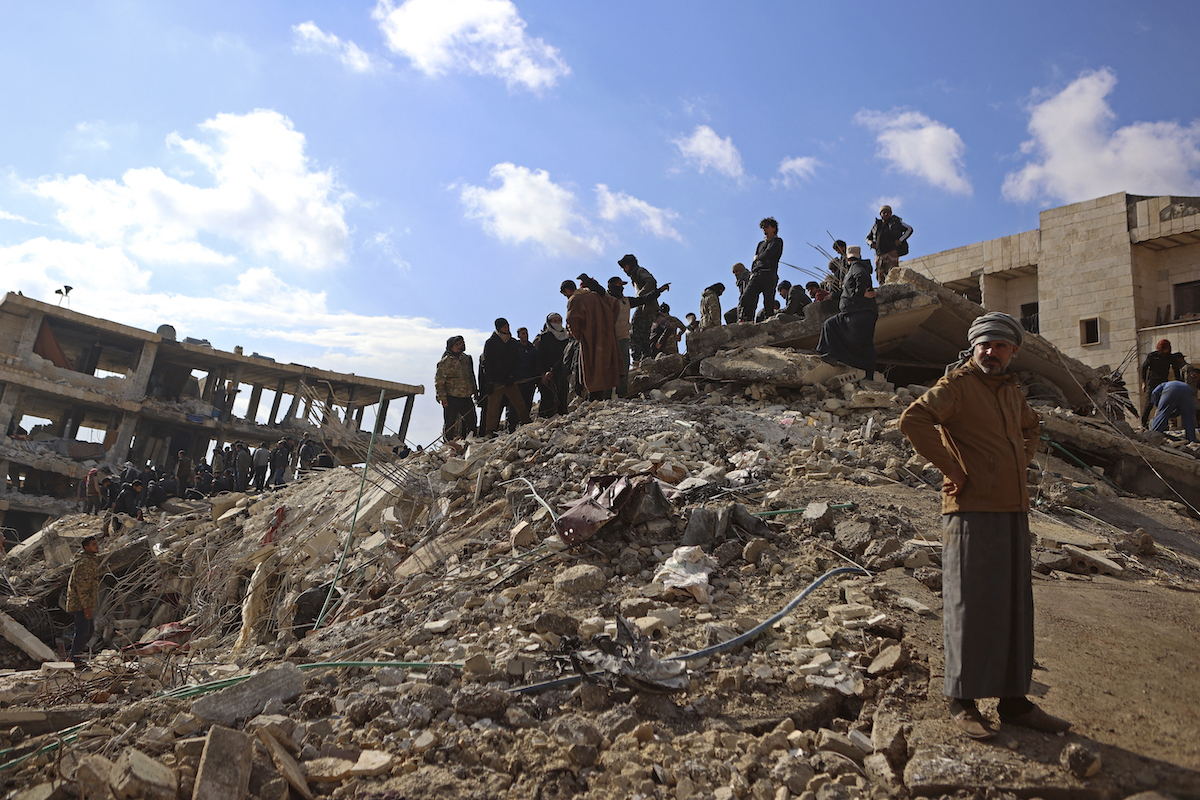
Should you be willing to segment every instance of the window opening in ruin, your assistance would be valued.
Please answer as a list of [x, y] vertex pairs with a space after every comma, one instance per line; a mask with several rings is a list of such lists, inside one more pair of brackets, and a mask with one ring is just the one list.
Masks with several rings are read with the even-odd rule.
[[76, 440], [97, 443], [103, 443], [106, 435], [106, 430], [94, 428], [84, 426], [80, 426], [75, 437]]
[[1098, 317], [1080, 320], [1080, 329], [1081, 345], [1087, 345], [1097, 344], [1100, 342], [1099, 323]]
[[1038, 313], [1038, 302], [1027, 303], [1022, 304], [1020, 308], [1021, 317], [1020, 322], [1025, 330], [1032, 333], [1040, 333]]
[[1187, 320], [1200, 318], [1200, 281], [1194, 281], [1174, 285], [1175, 320]]

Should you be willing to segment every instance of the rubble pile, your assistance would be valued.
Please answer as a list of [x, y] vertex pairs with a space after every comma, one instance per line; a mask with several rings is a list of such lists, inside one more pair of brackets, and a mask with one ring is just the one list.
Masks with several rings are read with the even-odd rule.
[[[1128, 786], [1079, 745], [1049, 742], [996, 756], [950, 731], [940, 697], [939, 472], [914, 453], [897, 428], [899, 413], [926, 388], [871, 381], [798, 353], [763, 348], [727, 351], [692, 367], [681, 357], [662, 358], [630, 376], [645, 398], [581, 405], [568, 415], [535, 422], [492, 440], [447, 445], [398, 461], [374, 457], [369, 468], [333, 468], [264, 495], [221, 495], [209, 503], [176, 501], [104, 538], [95, 655], [84, 668], [53, 660], [0, 676], [0, 781], [18, 797], [161, 798], [413, 797], [800, 798], [815, 800], [993, 791], [1022, 796], [1119, 796]], [[1028, 475], [1041, 509], [1033, 515], [1036, 571], [1051, 580], [1087, 580], [1100, 573], [1195, 588], [1199, 564], [1161, 548], [1145, 530], [1117, 531], [1088, 512], [1118, 493], [1093, 472], [1044, 452]], [[58, 610], [79, 538], [99, 532], [101, 518], [72, 514], [47, 526], [7, 554], [1, 627], [15, 647], [37, 649], [23, 633], [62, 650], [70, 618]]]

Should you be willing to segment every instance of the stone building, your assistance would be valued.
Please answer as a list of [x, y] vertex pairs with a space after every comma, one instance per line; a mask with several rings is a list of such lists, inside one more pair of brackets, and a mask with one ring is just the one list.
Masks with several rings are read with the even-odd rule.
[[[75, 509], [81, 480], [94, 465], [151, 464], [172, 469], [181, 449], [195, 462], [206, 457], [211, 447], [242, 440], [250, 447], [311, 433], [340, 464], [360, 461], [371, 432], [361, 430], [365, 412], [371, 407], [378, 431], [383, 429], [391, 401], [406, 400], [396, 435], [401, 442], [406, 434], [415, 398], [425, 388], [281, 362], [263, 356], [215, 350], [206, 340], [177, 340], [172, 326], [164, 325], [152, 333], [10, 293], [0, 303], [0, 525], [11, 529], [18, 537], [38, 529], [46, 519]], [[79, 441], [80, 428], [102, 433], [102, 442]]]
[[1038, 332], [1065, 353], [1095, 368], [1131, 363], [1123, 373], [1131, 392], [1137, 391], [1136, 369], [1158, 340], [1166, 338], [1192, 361], [1200, 363], [1200, 198], [1167, 196], [1149, 197], [1120, 193], [1042, 211], [1037, 229], [904, 261], [903, 265], [931, 277], [992, 310], [1003, 311], [1021, 319], [1026, 328]]

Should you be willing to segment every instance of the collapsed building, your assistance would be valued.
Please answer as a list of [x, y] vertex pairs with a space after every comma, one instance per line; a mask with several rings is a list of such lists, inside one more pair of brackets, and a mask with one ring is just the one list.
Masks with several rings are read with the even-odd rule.
[[[799, 317], [723, 327], [689, 337], [689, 353], [645, 362], [629, 376], [635, 400], [587, 404], [489, 440], [453, 443], [400, 460], [385, 450], [361, 467], [331, 469], [262, 495], [222, 495], [209, 502], [171, 501], [160, 518], [126, 526], [104, 545], [95, 655], [85, 668], [53, 661], [68, 624], [56, 610], [76, 543], [99, 526], [95, 517], [66, 515], [9, 553], [0, 630], [16, 646], [3, 655], [15, 672], [0, 676], [0, 785], [33, 797], [354, 798], [691, 798], [1122, 797], [1150, 787], [1179, 798], [1196, 796], [1200, 765], [1188, 761], [1189, 726], [1138, 728], [1132, 735], [1157, 742], [1159, 759], [1078, 741], [1019, 731], [1001, 748], [966, 741], [954, 732], [939, 701], [940, 571], [938, 471], [910, 448], [897, 426], [899, 414], [957, 354], [978, 306], [913, 273], [895, 269], [881, 290], [877, 344], [888, 378], [866, 382], [803, 351], [834, 307], [814, 303]], [[1105, 416], [1111, 379], [1032, 335], [1014, 365], [1060, 450], [1047, 443], [1028, 473], [1038, 582], [1074, 587], [1132, 585], [1190, 593], [1200, 586], [1200, 530], [1183, 503], [1132, 516], [1121, 505], [1137, 487], [1066, 449], [1120, 447], [1183, 475], [1195, 449], [1168, 437], [1138, 441]], [[1057, 672], [1087, 653], [1040, 653], [1051, 703], [1078, 689]], [[1179, 719], [1193, 719], [1197, 700], [1180, 680]]]
[[[416, 397], [424, 388], [294, 364], [283, 364], [263, 355], [215, 350], [206, 340], [178, 339], [168, 324], [151, 333], [9, 292], [0, 304], [0, 494], [0, 524], [24, 539], [46, 521], [76, 508], [80, 481], [97, 464], [149, 463], [170, 467], [181, 450], [196, 463], [212, 447], [241, 440], [251, 446], [274, 442], [284, 436], [312, 435], [341, 463], [361, 462], [371, 432], [363, 430], [364, 415], [370, 412], [377, 430], [382, 430], [392, 401], [404, 400], [396, 438], [403, 443]], [[234, 397], [249, 395], [244, 413], [234, 414]], [[92, 430], [101, 442], [77, 440], [84, 428]]]

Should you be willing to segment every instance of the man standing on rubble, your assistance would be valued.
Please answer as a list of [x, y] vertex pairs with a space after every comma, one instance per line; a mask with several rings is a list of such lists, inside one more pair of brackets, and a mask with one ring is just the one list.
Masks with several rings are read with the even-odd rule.
[[1037, 450], [1040, 420], [1027, 403], [1018, 378], [1007, 369], [1023, 341], [1023, 326], [1012, 316], [994, 311], [977, 318], [967, 331], [970, 347], [934, 386], [905, 409], [899, 425], [917, 452], [943, 472], [943, 618], [945, 661], [944, 694], [949, 697], [952, 720], [969, 738], [989, 739], [996, 731], [975, 704], [978, 698], [997, 697], [1000, 721], [1056, 734], [1068, 730], [1070, 723], [1044, 712], [1027, 699], [1034, 662], [1034, 624], [1026, 470]]
[[502, 409], [506, 400], [515, 408], [520, 422], [527, 425], [531, 420], [522, 396], [517, 386], [518, 354], [516, 342], [512, 339], [508, 321], [503, 318], [497, 318], [494, 325], [495, 331], [485, 344], [481, 361], [480, 391], [488, 395], [483, 436], [490, 436], [497, 429]]
[[[568, 294], [566, 325], [569, 334], [578, 342], [581, 379], [589, 400], [601, 400], [608, 399], [613, 389], [619, 385], [620, 377], [616, 331], [617, 301], [605, 293], [599, 293], [586, 287], [568, 290], [566, 281], [561, 289]], [[657, 302], [653, 306], [657, 312]]]
[[901, 218], [894, 215], [889, 205], [883, 205], [880, 210], [880, 217], [876, 219], [866, 239], [867, 243], [877, 253], [876, 268], [876, 283], [882, 284], [891, 268], [898, 266], [900, 256], [908, 255], [909, 249], [907, 242], [913, 231], [912, 227], [903, 222]]
[[774, 218], [768, 217], [760, 220], [760, 228], [763, 232], [763, 240], [757, 244], [755, 257], [751, 265], [750, 278], [741, 293], [739, 304], [739, 322], [754, 322], [760, 294], [765, 308], [769, 307], [773, 301], [778, 281], [778, 267], [783, 251], [783, 241], [778, 236], [778, 224]]
[[252, 459], [253, 471], [253, 484], [256, 491], [261, 493], [264, 489], [266, 484], [270, 461], [270, 451], [265, 442], [259, 445], [254, 452]]
[[443, 435], [446, 440], [461, 439], [476, 432], [477, 426], [474, 401], [478, 396], [474, 367], [471, 357], [465, 353], [465, 339], [460, 334], [447, 339], [445, 352], [437, 366], [434, 385], [437, 402], [444, 407], [444, 420]]
[[[654, 276], [647, 270], [639, 265], [634, 254], [626, 254], [617, 263], [629, 277], [638, 298], [653, 297], [638, 304], [631, 301], [630, 306], [637, 308], [633, 313], [630, 330], [630, 348], [632, 360], [636, 362], [651, 356], [650, 347], [650, 329], [659, 312], [657, 299], [659, 294], [669, 290], [670, 283], [666, 284], [660, 289]], [[568, 327], [570, 327], [570, 313], [568, 308]]]
[[76, 557], [68, 582], [65, 610], [74, 615], [74, 635], [69, 655], [71, 661], [80, 662], [83, 653], [95, 632], [94, 616], [98, 598], [99, 584], [99, 561], [97, 555], [100, 547], [95, 536], [87, 536], [81, 542], [82, 552]]

